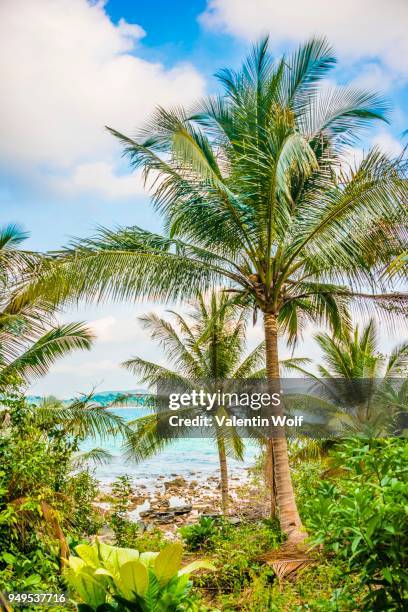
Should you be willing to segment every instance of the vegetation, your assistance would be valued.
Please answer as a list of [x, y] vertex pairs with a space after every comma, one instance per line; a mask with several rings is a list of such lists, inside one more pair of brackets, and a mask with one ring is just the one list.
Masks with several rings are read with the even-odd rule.
[[[205, 568], [190, 580], [175, 576], [157, 588], [155, 567], [147, 568], [150, 583], [141, 599], [135, 598], [145, 570], [128, 572], [123, 566], [132, 559], [141, 563], [156, 556], [149, 553], [142, 556], [137, 551], [175, 550], [153, 533], [145, 540], [121, 530], [122, 548], [107, 546], [101, 542], [88, 546], [89, 538], [111, 519], [98, 514], [93, 505], [97, 485], [88, 470], [62, 477], [61, 470], [57, 470], [60, 449], [27, 429], [19, 429], [19, 435], [2, 437], [1, 455], [2, 463], [1, 479], [2, 503], [0, 510], [0, 590], [69, 590], [69, 595], [85, 609], [95, 609], [102, 601], [117, 609], [127, 601], [139, 602], [141, 610], [147, 610], [154, 600], [160, 610], [158, 601], [177, 602], [188, 610], [325, 610], [378, 609], [403, 610], [406, 591], [407, 525], [404, 508], [406, 504], [408, 460], [405, 440], [350, 440], [330, 451], [327, 458], [297, 463], [294, 472], [294, 484], [302, 519], [311, 535], [311, 544], [322, 544], [324, 550], [315, 553], [314, 563], [300, 574], [297, 580], [278, 583], [271, 568], [264, 562], [271, 550], [278, 548], [284, 537], [275, 523], [263, 520], [240, 521], [239, 525], [203, 518], [197, 524], [181, 529], [181, 535], [193, 562], [205, 557], [216, 569]], [[26, 479], [21, 484], [28, 498], [20, 509], [6, 502], [10, 485], [24, 474]], [[91, 551], [119, 551], [130, 548], [121, 558], [115, 574], [107, 562], [86, 555]], [[53, 516], [57, 518], [70, 553], [68, 569], [61, 572], [61, 543]], [[121, 496], [128, 484], [117, 482], [114, 509], [125, 500]], [[41, 506], [43, 498], [54, 511], [43, 521]], [[55, 476], [57, 472], [62, 485], [55, 493]], [[18, 399], [9, 399], [17, 410]], [[127, 580], [122, 585], [120, 572]], [[33, 492], [28, 500], [29, 486]]]
[[130, 521], [126, 516], [130, 503], [130, 496], [132, 492], [132, 488], [130, 478], [126, 475], [118, 477], [112, 484], [112, 493], [113, 497], [112, 512], [110, 518], [110, 525], [115, 535], [115, 544], [119, 546], [137, 546], [137, 541], [139, 537], [139, 528], [137, 523]]
[[[181, 109], [159, 109], [136, 140], [110, 129], [121, 142], [133, 168], [142, 168], [146, 178], [154, 173], [151, 190], [152, 203], [164, 217], [165, 235], [154, 234], [135, 226], [117, 230], [101, 229], [95, 237], [77, 241], [53, 263], [46, 262], [41, 280], [29, 289], [32, 296], [42, 292], [59, 302], [73, 295], [95, 299], [143, 297], [162, 300], [194, 298], [200, 291], [219, 285], [248, 301], [255, 314], [261, 310], [264, 321], [267, 376], [273, 386], [279, 382], [278, 336], [284, 333], [293, 344], [306, 321], [330, 325], [335, 335], [350, 325], [349, 307], [355, 304], [378, 306], [387, 317], [403, 309], [407, 297], [394, 291], [398, 277], [381, 273], [391, 258], [405, 250], [405, 234], [399, 230], [406, 220], [407, 181], [404, 158], [392, 160], [374, 147], [356, 167], [349, 167], [345, 159], [345, 146], [355, 143], [363, 130], [375, 120], [387, 121], [388, 105], [378, 94], [349, 88], [319, 87], [336, 61], [332, 50], [325, 40], [312, 39], [288, 57], [272, 59], [266, 38], [257, 45], [239, 71], [224, 69], [217, 74], [223, 88], [222, 95], [204, 100], [193, 114]], [[304, 538], [292, 486], [285, 438], [278, 438], [268, 445], [282, 528], [294, 542]]]
[[[192, 611], [405, 610], [408, 595], [407, 450], [407, 381], [393, 388], [391, 378], [408, 374], [406, 341], [387, 356], [379, 354], [374, 320], [354, 329], [351, 314], [356, 307], [389, 321], [406, 311], [407, 297], [397, 286], [406, 276], [406, 232], [408, 185], [405, 154], [393, 160], [374, 147], [355, 168], [347, 164], [347, 149], [373, 121], [387, 121], [388, 105], [377, 93], [320, 85], [336, 61], [327, 41], [312, 39], [288, 57], [271, 58], [267, 38], [259, 43], [238, 71], [220, 70], [221, 95], [202, 101], [194, 111], [158, 108], [151, 121], [134, 140], [111, 129], [134, 168], [142, 168], [146, 179], [153, 174], [150, 197], [165, 221], [163, 236], [135, 227], [99, 230], [94, 237], [77, 240], [58, 254], [43, 255], [20, 248], [26, 235], [13, 225], [0, 229], [0, 592], [13, 591], [67, 592], [80, 611]], [[132, 482], [123, 475], [113, 484], [106, 515], [99, 510], [100, 491], [90, 465], [110, 460], [103, 447], [81, 453], [81, 441], [121, 434], [133, 459], [145, 458], [175, 438], [170, 432], [158, 440], [156, 413], [128, 425], [108, 408], [107, 398], [124, 403], [128, 398], [79, 396], [66, 403], [51, 396], [32, 403], [25, 394], [29, 381], [46, 374], [53, 362], [76, 349], [89, 350], [94, 337], [82, 322], [60, 326], [56, 317], [58, 307], [82, 298], [95, 302], [108, 299], [194, 300], [190, 318], [174, 313], [176, 326], [151, 314], [143, 320], [154, 340], [159, 340], [171, 364], [168, 369], [137, 356], [125, 364], [150, 384], [166, 378], [188, 387], [194, 379], [267, 378], [270, 390], [280, 389], [279, 337], [284, 337], [293, 348], [306, 322], [327, 329], [315, 336], [324, 358], [317, 370], [328, 389], [340, 390], [344, 381], [356, 382], [357, 395], [335, 396], [352, 414], [347, 439], [313, 444], [298, 444], [270, 435], [262, 457], [268, 466], [269, 492], [254, 477], [258, 495], [266, 499], [274, 515], [276, 494], [278, 513], [273, 519], [255, 517], [216, 520], [204, 517], [174, 533], [172, 543], [159, 528], [145, 534], [128, 518]], [[213, 428], [220, 461], [222, 506], [228, 514], [228, 452], [242, 456], [243, 442], [235, 432]], [[297, 579], [280, 581], [272, 568], [277, 549], [302, 551], [302, 544], [310, 548], [308, 564]], [[247, 313], [263, 315], [264, 341], [244, 358]], [[376, 386], [359, 384], [380, 378], [383, 384], [379, 397]], [[289, 363], [305, 374], [304, 360]], [[397, 437], [386, 437], [390, 418]], [[183, 539], [189, 563], [182, 565]]]
[[408, 451], [406, 440], [351, 440], [344, 443], [333, 455], [333, 466], [343, 470], [343, 477], [335, 482], [323, 480], [318, 485], [314, 499], [310, 499], [307, 508], [314, 544], [323, 544], [325, 550], [335, 554], [338, 559], [344, 561], [349, 573], [357, 574], [363, 586], [365, 609], [402, 609], [408, 593], [408, 575], [406, 569], [408, 554], [408, 522], [405, 513], [408, 491]]
[[180, 533], [188, 548], [190, 550], [194, 551], [203, 548], [207, 548], [214, 543], [213, 538], [217, 535], [220, 530], [220, 527], [213, 518], [201, 516], [199, 521], [195, 524], [184, 527], [180, 529]]
[[91, 545], [79, 545], [74, 549], [78, 556], [70, 556], [69, 565], [65, 575], [68, 582], [80, 597], [82, 601], [78, 607], [80, 612], [104, 610], [140, 610], [140, 612], [155, 612], [187, 609], [194, 610], [194, 602], [189, 593], [191, 585], [188, 578], [192, 572], [204, 568], [208, 570], [214, 569], [211, 564], [203, 560], [194, 562], [182, 567], [182, 545], [177, 543], [168, 545], [160, 552], [145, 552], [140, 554], [136, 549], [118, 548], [98, 543]]

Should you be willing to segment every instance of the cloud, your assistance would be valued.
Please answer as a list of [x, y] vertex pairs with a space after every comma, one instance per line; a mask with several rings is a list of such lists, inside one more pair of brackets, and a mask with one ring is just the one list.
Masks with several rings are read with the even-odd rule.
[[383, 152], [392, 157], [396, 157], [400, 155], [403, 149], [402, 144], [396, 139], [387, 131], [383, 130], [376, 135], [373, 139], [372, 144], [379, 147]]
[[52, 373], [57, 374], [74, 374], [79, 377], [84, 378], [95, 375], [103, 374], [108, 375], [120, 369], [120, 364], [108, 359], [104, 359], [99, 361], [88, 361], [77, 365], [70, 363], [59, 363], [52, 366]]
[[88, 2], [84, 0], [3, 0], [0, 4], [0, 76], [6, 92], [1, 98], [2, 137], [0, 141], [0, 155], [6, 167], [37, 178], [44, 170], [49, 181], [61, 179], [60, 189], [68, 188], [64, 178], [73, 179], [72, 189], [96, 190], [108, 197], [131, 195], [141, 187], [114, 172], [119, 149], [114, 138], [105, 131], [104, 126], [109, 125], [130, 134], [145, 121], [155, 105], [188, 104], [204, 93], [204, 78], [190, 65], [185, 63], [166, 68], [162, 64], [148, 61], [138, 56], [138, 46], [145, 33], [138, 24], [130, 24], [122, 19], [115, 25], [106, 13], [103, 2]]
[[78, 193], [91, 193], [109, 199], [141, 195], [145, 193], [144, 187], [140, 173], [121, 175], [116, 174], [113, 164], [103, 161], [78, 164], [68, 175], [53, 175], [47, 179], [48, 186], [55, 191], [67, 195], [74, 195]]
[[142, 341], [147, 339], [147, 334], [142, 331], [136, 316], [123, 318], [119, 319], [111, 315], [102, 317], [89, 322], [86, 326], [90, 327], [96, 336], [98, 344], [128, 342], [138, 339]]
[[383, 0], [343, 0], [335, 5], [327, 0], [287, 0], [283, 2], [272, 0], [209, 0], [207, 10], [201, 15], [200, 20], [206, 27], [225, 31], [251, 41], [268, 31], [271, 35], [271, 40], [273, 45], [303, 40], [311, 35], [326, 35], [342, 56], [351, 60], [380, 58], [384, 65], [397, 74], [402, 73], [408, 69], [408, 37], [406, 36], [408, 12], [407, 0], [389, 0], [385, 5]]

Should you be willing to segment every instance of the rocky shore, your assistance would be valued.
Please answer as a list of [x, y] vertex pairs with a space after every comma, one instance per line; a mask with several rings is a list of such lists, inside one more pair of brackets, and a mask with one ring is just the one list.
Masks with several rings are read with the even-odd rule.
[[[174, 536], [179, 527], [197, 522], [200, 516], [220, 516], [220, 486], [219, 479], [215, 476], [210, 476], [204, 479], [187, 479], [172, 473], [171, 478], [159, 477], [155, 483], [144, 484], [137, 481], [133, 486], [127, 513], [127, 517], [138, 524], [142, 533], [156, 529], [163, 531], [168, 538]], [[264, 516], [264, 502], [257, 487], [248, 477], [247, 472], [243, 472], [240, 476], [232, 475], [229, 482], [230, 494], [229, 520], [233, 522], [239, 522], [244, 519], [255, 519]], [[95, 502], [95, 506], [104, 514], [110, 512], [111, 504], [109, 500], [111, 495], [110, 487], [107, 483], [104, 491]]]

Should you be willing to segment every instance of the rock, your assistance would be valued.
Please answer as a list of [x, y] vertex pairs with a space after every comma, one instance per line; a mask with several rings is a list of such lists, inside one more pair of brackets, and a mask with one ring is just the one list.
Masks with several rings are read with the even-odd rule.
[[154, 517], [155, 521], [160, 524], [170, 523], [173, 522], [174, 517], [173, 513], [166, 513], [162, 512], [164, 513], [157, 513]]
[[139, 516], [142, 518], [148, 518], [152, 517], [153, 513], [154, 514], [156, 513], [152, 510], [147, 510], [139, 513]]
[[176, 516], [183, 515], [190, 513], [192, 510], [192, 505], [182, 505], [184, 506], [179, 506], [173, 507], [170, 509]]
[[115, 540], [115, 535], [112, 529], [106, 526], [104, 526], [99, 532], [97, 536], [95, 536], [99, 539], [97, 540], [106, 544], [113, 544]]
[[194, 480], [190, 482], [190, 488], [194, 488], [198, 486], [198, 484], [199, 484], [197, 480]]
[[214, 520], [218, 520], [223, 518], [223, 515], [209, 512], [205, 512], [200, 515], [200, 518], [209, 518]]
[[186, 486], [187, 484], [186, 480], [182, 477], [178, 477], [174, 479], [173, 480], [164, 482], [164, 486], [166, 491], [172, 488], [180, 488]]

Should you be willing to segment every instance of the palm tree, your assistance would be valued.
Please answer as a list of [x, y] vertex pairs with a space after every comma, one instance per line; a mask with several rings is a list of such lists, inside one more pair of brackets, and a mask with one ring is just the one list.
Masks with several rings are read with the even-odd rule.
[[[345, 411], [334, 410], [335, 418], [340, 418], [349, 429], [358, 433], [375, 431], [377, 435], [382, 435], [401, 411], [407, 412], [407, 401], [408, 383], [397, 384], [392, 380], [406, 375], [408, 364], [408, 342], [404, 342], [396, 346], [388, 357], [379, 352], [377, 326], [372, 318], [361, 330], [357, 324], [353, 330], [345, 331], [337, 338], [327, 333], [320, 333], [314, 336], [323, 354], [323, 364], [318, 365], [317, 370], [319, 379], [325, 386], [328, 398], [336, 406], [344, 407]], [[314, 374], [305, 370], [295, 363], [292, 369], [296, 369], [310, 377], [317, 378]]]
[[[354, 89], [321, 86], [321, 82], [336, 61], [327, 41], [312, 39], [289, 56], [273, 60], [266, 39], [256, 46], [239, 71], [223, 70], [218, 74], [224, 93], [204, 101], [193, 114], [181, 108], [158, 109], [145, 129], [135, 139], [109, 129], [121, 142], [133, 168], [142, 168], [156, 209], [164, 216], [165, 235], [156, 234], [137, 227], [99, 230], [93, 238], [76, 241], [55, 260], [47, 262], [41, 279], [30, 292], [45, 293], [50, 286], [54, 301], [86, 295], [92, 300], [139, 298], [170, 300], [191, 298], [215, 285], [243, 296], [263, 315], [266, 353], [266, 372], [271, 385], [278, 385], [279, 374], [278, 335], [283, 334], [294, 343], [305, 322], [328, 323], [336, 334], [349, 325], [349, 304], [378, 305], [388, 317], [403, 309], [407, 295], [395, 292], [391, 277], [379, 282], [380, 271], [393, 255], [397, 255], [404, 249], [405, 233], [398, 230], [406, 223], [407, 180], [404, 159], [390, 160], [377, 149], [371, 149], [355, 168], [346, 163], [347, 146], [352, 145], [373, 120], [387, 120], [388, 106], [378, 94]], [[294, 543], [304, 537], [292, 487], [285, 437], [270, 441], [281, 526]]]
[[58, 359], [77, 349], [90, 350], [93, 338], [92, 332], [81, 323], [73, 323], [62, 325], [55, 325], [53, 305], [42, 298], [31, 299], [26, 297], [17, 303], [14, 298], [25, 284], [30, 282], [37, 266], [41, 264], [41, 257], [36, 253], [19, 250], [19, 246], [28, 236], [15, 225], [10, 225], [0, 229], [0, 390], [8, 385], [10, 381], [20, 380], [23, 384], [36, 377], [45, 375], [51, 365]]
[[[174, 370], [169, 369], [138, 357], [125, 361], [124, 366], [140, 377], [142, 382], [154, 386], [163, 381], [171, 381], [187, 389], [194, 386], [194, 381], [207, 381], [233, 379], [256, 378], [264, 375], [264, 343], [260, 344], [241, 362], [245, 347], [245, 336], [247, 313], [232, 299], [225, 294], [213, 292], [207, 302], [201, 293], [187, 317], [170, 310], [176, 321], [176, 326], [152, 313], [140, 319], [145, 329], [149, 330], [152, 339], [158, 341], [162, 346], [166, 356]], [[184, 433], [188, 429], [183, 427], [160, 429], [160, 435], [157, 431], [157, 415], [153, 414], [136, 420], [132, 423], [136, 428], [135, 435], [131, 438], [129, 447], [130, 455], [139, 459], [145, 458]], [[213, 434], [217, 446], [220, 469], [222, 512], [227, 515], [229, 502], [227, 454], [242, 460], [244, 445], [236, 430], [219, 426], [215, 422], [213, 426]], [[165, 422], [167, 413], [160, 412], [160, 424]]]

